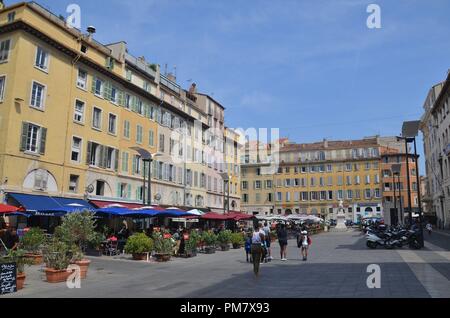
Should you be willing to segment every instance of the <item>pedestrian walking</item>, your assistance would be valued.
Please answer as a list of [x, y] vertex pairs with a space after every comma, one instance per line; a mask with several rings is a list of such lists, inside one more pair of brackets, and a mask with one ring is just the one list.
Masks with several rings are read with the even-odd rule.
[[273, 258], [271, 252], [271, 241], [270, 232], [271, 230], [269, 226], [268, 225], [267, 220], [264, 224], [264, 228], [263, 229], [265, 237], [265, 246], [267, 251], [267, 255], [266, 260], [271, 261]]
[[431, 223], [428, 222], [426, 226], [426, 228], [430, 236], [432, 233], [432, 227]]
[[280, 253], [281, 261], [287, 261], [287, 253], [288, 239], [288, 235], [285, 224], [281, 224], [281, 225], [277, 233], [279, 243], [280, 247]]
[[262, 251], [262, 245], [265, 239], [264, 235], [261, 231], [261, 225], [259, 224], [255, 226], [254, 231], [252, 237], [251, 254], [253, 263], [253, 267], [255, 275], [258, 276], [259, 274], [260, 263], [261, 261], [263, 249]]
[[301, 254], [303, 258], [303, 261], [307, 261], [308, 255], [308, 251], [310, 246], [312, 242], [309, 236], [307, 231], [302, 231], [300, 235], [298, 236], [297, 240], [297, 244], [300, 249], [301, 247]]
[[252, 241], [252, 237], [251, 233], [247, 233], [246, 236], [245, 244], [246, 260], [248, 262], [252, 262], [251, 251]]

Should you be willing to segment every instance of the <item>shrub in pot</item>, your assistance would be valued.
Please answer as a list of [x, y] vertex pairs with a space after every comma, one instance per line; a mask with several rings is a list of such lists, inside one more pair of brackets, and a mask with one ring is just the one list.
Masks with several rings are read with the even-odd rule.
[[31, 259], [33, 265], [38, 265], [42, 264], [43, 260], [42, 251], [42, 246], [45, 242], [46, 238], [43, 230], [39, 228], [31, 228], [23, 237], [21, 242], [21, 246], [26, 252], [24, 257]]
[[197, 249], [201, 238], [197, 231], [192, 231], [189, 236], [189, 238], [185, 243], [185, 255], [188, 257], [192, 257], [197, 255]]
[[106, 240], [106, 236], [104, 234], [97, 232], [95, 232], [87, 243], [86, 254], [86, 255], [93, 256], [102, 256], [101, 244]]
[[229, 249], [229, 244], [231, 243], [232, 233], [230, 230], [224, 230], [220, 232], [217, 237], [218, 242], [223, 252], [224, 251], [228, 251]]
[[155, 232], [153, 235], [154, 247], [155, 255], [154, 255], [157, 261], [161, 262], [165, 262], [170, 260], [175, 244], [174, 240], [171, 238], [165, 238], [163, 234], [159, 232]]
[[245, 242], [244, 235], [243, 233], [233, 233], [231, 236], [231, 242], [233, 246], [234, 249], [238, 249], [242, 247]]
[[96, 236], [95, 227], [95, 222], [94, 213], [87, 211], [81, 211], [83, 212], [66, 214], [62, 219], [62, 223], [55, 231], [55, 237], [64, 242], [68, 245], [76, 257], [72, 258], [71, 262], [79, 266], [81, 270], [81, 277], [85, 279], [91, 261], [84, 257], [83, 250], [90, 241], [94, 240]]
[[9, 250], [7, 255], [0, 258], [0, 263], [16, 263], [17, 268], [16, 277], [17, 286], [17, 290], [23, 289], [26, 277], [25, 270], [25, 265], [34, 265], [34, 260], [26, 256], [26, 251], [21, 249], [16, 250]]
[[71, 261], [71, 257], [69, 247], [66, 242], [61, 241], [55, 237], [47, 243], [43, 250], [44, 261], [46, 265], [45, 274], [46, 272], [47, 282], [52, 283], [57, 283], [66, 281], [72, 271], [68, 271], [68, 267]]
[[216, 235], [211, 231], [204, 231], [202, 235], [202, 241], [204, 242], [205, 246], [205, 253], [207, 254], [211, 254], [215, 253], [217, 240], [217, 235]]
[[147, 253], [151, 253], [154, 247], [154, 243], [152, 239], [143, 233], [136, 233], [128, 238], [125, 247], [125, 252], [132, 255], [134, 260], [147, 260]]

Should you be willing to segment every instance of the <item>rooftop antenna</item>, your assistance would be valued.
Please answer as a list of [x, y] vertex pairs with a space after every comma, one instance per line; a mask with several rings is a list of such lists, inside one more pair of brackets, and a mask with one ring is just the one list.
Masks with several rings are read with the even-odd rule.
[[177, 67], [178, 66], [174, 65], [174, 76], [176, 79], [177, 75]]
[[166, 62], [165, 64], [164, 73], [165, 77], [167, 74], [167, 68], [168, 66]]

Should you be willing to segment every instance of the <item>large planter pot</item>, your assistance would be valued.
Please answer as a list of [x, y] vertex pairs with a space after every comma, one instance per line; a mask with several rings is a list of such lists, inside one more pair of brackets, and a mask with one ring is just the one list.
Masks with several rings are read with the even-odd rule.
[[57, 270], [49, 268], [46, 268], [45, 271], [48, 284], [49, 283], [57, 283], [66, 282], [68, 278], [72, 273], [72, 271], [62, 270]]
[[169, 254], [164, 254], [156, 253], [154, 256], [157, 262], [166, 262], [170, 261], [171, 257], [171, 255]]
[[208, 254], [214, 254], [216, 252], [216, 248], [214, 247], [205, 247], [205, 253]]
[[229, 251], [230, 249], [230, 245], [228, 244], [221, 244], [220, 247], [222, 251]]
[[24, 285], [26, 277], [25, 273], [17, 273], [16, 280], [17, 286], [17, 290], [20, 290], [24, 288]]
[[142, 261], [147, 260], [147, 253], [134, 253], [132, 254], [133, 260]]
[[241, 244], [233, 244], [233, 249], [239, 249], [243, 246]]
[[32, 261], [32, 265], [41, 265], [43, 262], [43, 256], [42, 254], [26, 253], [24, 257], [31, 260]]
[[80, 260], [82, 261], [76, 261], [75, 264], [76, 266], [77, 264], [80, 268], [80, 277], [81, 279], [85, 279], [87, 276], [88, 269], [91, 262], [90, 260]]

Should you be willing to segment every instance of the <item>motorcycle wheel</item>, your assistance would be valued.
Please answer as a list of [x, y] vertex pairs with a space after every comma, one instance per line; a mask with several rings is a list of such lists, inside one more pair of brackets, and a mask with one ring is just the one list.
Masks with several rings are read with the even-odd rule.
[[367, 244], [366, 244], [368, 248], [372, 249], [376, 249], [377, 247], [377, 243], [371, 241], [367, 241]]
[[421, 247], [418, 241], [416, 240], [412, 242], [411, 241], [410, 248], [417, 250], [422, 248]]
[[389, 249], [390, 250], [394, 248], [394, 245], [390, 243], [387, 243], [384, 245], [385, 249]]

